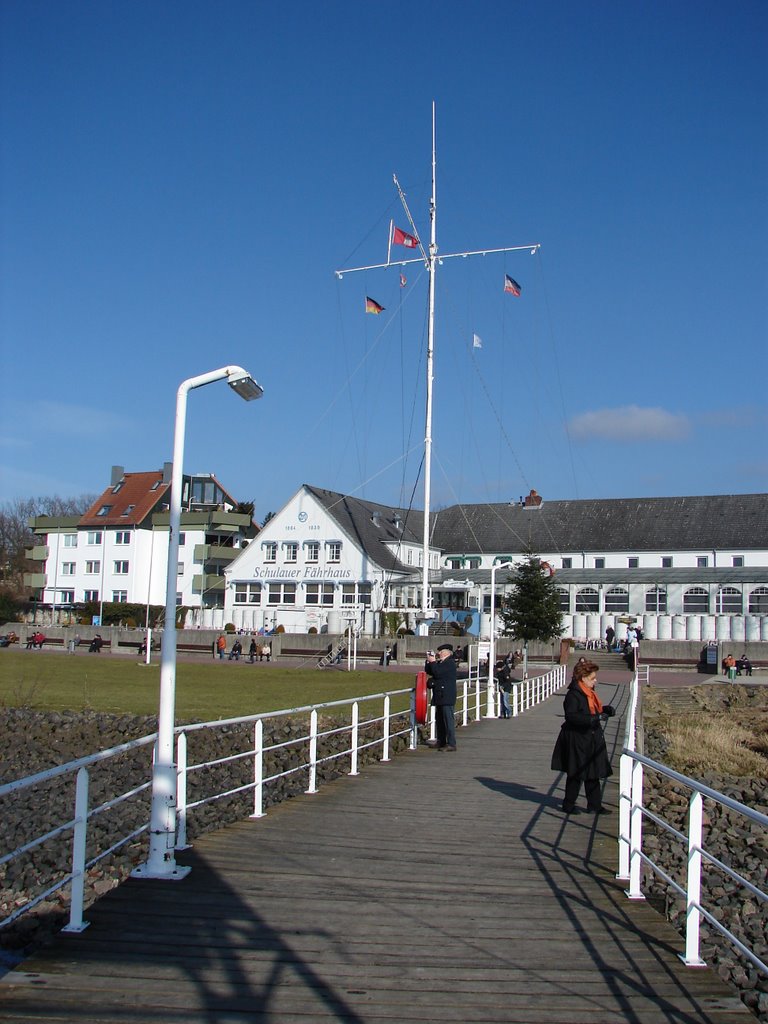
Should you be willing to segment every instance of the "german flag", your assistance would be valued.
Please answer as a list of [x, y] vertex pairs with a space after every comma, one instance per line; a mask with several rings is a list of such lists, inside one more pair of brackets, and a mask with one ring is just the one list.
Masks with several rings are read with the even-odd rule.
[[384, 311], [384, 307], [370, 297], [366, 297], [365, 304], [365, 312], [375, 314], [377, 315]]

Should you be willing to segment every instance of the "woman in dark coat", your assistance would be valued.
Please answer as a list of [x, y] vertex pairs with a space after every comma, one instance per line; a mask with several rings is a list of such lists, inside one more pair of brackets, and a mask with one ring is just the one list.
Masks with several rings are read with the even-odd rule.
[[551, 765], [553, 770], [567, 773], [565, 792], [562, 808], [566, 814], [580, 814], [575, 805], [583, 781], [589, 811], [597, 814], [609, 812], [601, 804], [601, 780], [612, 774], [600, 721], [615, 714], [613, 707], [602, 704], [595, 690], [599, 665], [582, 658], [575, 667], [573, 677], [564, 700], [565, 719], [553, 751]]

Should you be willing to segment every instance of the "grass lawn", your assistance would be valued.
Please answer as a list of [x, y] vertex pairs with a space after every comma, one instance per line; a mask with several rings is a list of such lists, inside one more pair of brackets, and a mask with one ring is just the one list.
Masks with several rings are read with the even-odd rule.
[[[216, 720], [407, 688], [413, 684], [413, 676], [370, 672], [321, 671], [315, 668], [293, 668], [209, 660], [200, 663], [178, 662], [176, 678], [176, 724], [197, 720]], [[40, 710], [87, 710], [156, 716], [159, 697], [159, 663], [148, 666], [137, 660], [108, 655], [68, 655], [60, 651], [38, 652], [0, 649], [0, 707], [27, 707]], [[408, 694], [392, 699], [392, 711], [409, 707]], [[365, 704], [366, 718], [375, 708]]]

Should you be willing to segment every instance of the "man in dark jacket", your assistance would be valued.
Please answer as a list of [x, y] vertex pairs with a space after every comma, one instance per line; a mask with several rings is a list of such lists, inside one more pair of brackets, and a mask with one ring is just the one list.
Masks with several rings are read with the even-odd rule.
[[435, 655], [428, 654], [425, 668], [429, 678], [427, 684], [432, 692], [432, 705], [435, 709], [437, 741], [435, 747], [440, 750], [456, 751], [456, 743], [454, 710], [457, 697], [456, 664], [453, 655], [453, 648], [451, 644], [444, 644], [438, 647]]

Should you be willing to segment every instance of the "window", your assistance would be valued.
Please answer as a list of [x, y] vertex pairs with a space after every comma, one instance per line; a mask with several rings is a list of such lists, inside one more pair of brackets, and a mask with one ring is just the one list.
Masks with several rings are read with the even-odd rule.
[[123, 590], [113, 590], [112, 595], [112, 602], [117, 603], [127, 603], [127, 591]]
[[334, 602], [334, 584], [306, 584], [306, 605], [321, 605], [332, 606]]
[[113, 570], [114, 574], [128, 574], [129, 570], [129, 562], [125, 560], [116, 560], [113, 564]]
[[296, 584], [290, 583], [270, 583], [268, 590], [268, 605], [278, 605], [283, 604], [288, 605], [292, 605], [296, 603]]
[[257, 583], [236, 583], [234, 604], [244, 604], [259, 605], [261, 602], [261, 584]]
[[116, 484], [112, 489], [112, 494], [116, 494], [120, 491], [124, 484], [124, 480], [122, 480]]
[[594, 569], [605, 569], [605, 557], [596, 557], [594, 560]]
[[607, 591], [605, 595], [605, 613], [627, 613], [629, 609], [629, 595], [627, 590], [621, 587], [616, 587]]
[[179, 607], [182, 605], [182, 593], [177, 591], [176, 594], [176, 606]]
[[667, 593], [665, 588], [656, 586], [649, 588], [645, 597], [645, 608], [646, 612], [654, 612], [658, 614], [664, 614], [667, 610]]
[[468, 558], [467, 568], [471, 570], [475, 569], [479, 569], [481, 564], [481, 558]]
[[84, 602], [99, 602], [99, 590], [84, 590]]
[[697, 556], [697, 568], [704, 568], [708, 567], [708, 556]]
[[86, 560], [85, 574], [99, 574], [101, 571], [101, 560]]
[[362, 583], [358, 585], [358, 603], [367, 607], [370, 607], [372, 598], [372, 584], [368, 583]]
[[352, 605], [356, 604], [356, 588], [355, 584], [344, 584], [342, 587], [342, 597], [341, 599], [342, 605]]
[[117, 531], [115, 535], [115, 541], [116, 545], [128, 545], [131, 539], [131, 535], [130, 531]]
[[717, 592], [716, 603], [716, 614], [741, 614], [743, 609], [743, 600], [741, 592], [737, 589], [732, 587], [723, 587]]
[[341, 559], [341, 552], [342, 546], [341, 542], [331, 541], [333, 542], [328, 542], [327, 546], [328, 562], [339, 562]]
[[673, 560], [671, 556], [663, 556], [661, 559], [661, 567], [666, 568], [673, 568]]
[[298, 559], [298, 543], [293, 542], [285, 544], [285, 563], [295, 563]]
[[463, 558], [450, 558], [446, 560], [446, 567], [452, 569], [457, 570], [463, 567]]
[[412, 549], [408, 548], [406, 554], [406, 561], [408, 565], [413, 565], [413, 553]]
[[89, 531], [87, 535], [87, 541], [88, 545], [100, 545], [102, 542], [102, 531]]
[[[562, 613], [567, 614], [570, 612], [570, 596], [567, 588], [556, 588], [559, 604], [559, 608]], [[488, 607], [488, 611], [490, 611], [490, 607]]]
[[683, 596], [683, 612], [689, 614], [707, 614], [709, 611], [709, 593], [704, 587], [694, 587], [687, 590]]
[[74, 590], [61, 590], [59, 593], [59, 599], [60, 603], [65, 604], [74, 604]]
[[76, 571], [76, 562], [62, 562], [62, 575], [66, 576], [69, 575], [75, 575]]
[[319, 542], [311, 542], [306, 545], [306, 561], [309, 563], [314, 563], [319, 561], [320, 550], [320, 546]]
[[183, 576], [184, 572], [184, 562], [177, 562], [177, 575], [179, 576]]
[[111, 505], [103, 505], [96, 514], [99, 516], [104, 516], [108, 515], [111, 511], [113, 506]]
[[635, 569], [639, 567], [639, 558], [634, 556], [628, 558], [628, 568]]
[[562, 569], [572, 569], [572, 557], [563, 557], [562, 560]]
[[744, 567], [744, 556], [732, 556], [732, 567]]
[[130, 515], [135, 510], [135, 505], [131, 504], [125, 508], [121, 514], [122, 517], [126, 517]]
[[78, 539], [77, 534], [65, 534], [63, 537], [63, 546], [66, 548], [77, 547], [77, 543]]
[[750, 613], [757, 614], [768, 614], [768, 587], [758, 587], [750, 593], [748, 607]]
[[179, 546], [184, 546], [185, 544], [186, 539], [186, 535], [184, 532], [180, 532], [179, 535]]
[[265, 562], [276, 562], [277, 556], [277, 542], [269, 542], [264, 545], [264, 558]]
[[599, 594], [597, 590], [593, 588], [586, 587], [578, 591], [576, 595], [576, 612], [599, 612]]

